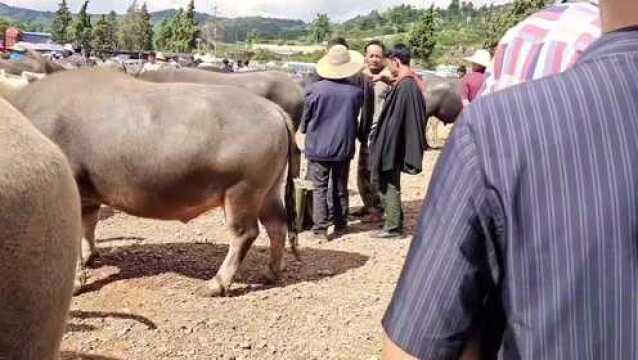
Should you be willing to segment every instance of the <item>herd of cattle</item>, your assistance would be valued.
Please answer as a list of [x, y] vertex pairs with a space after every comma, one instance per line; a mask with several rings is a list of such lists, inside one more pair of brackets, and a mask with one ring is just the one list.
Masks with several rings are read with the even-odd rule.
[[[282, 259], [287, 233], [295, 255], [293, 179], [299, 176], [300, 152], [295, 143], [295, 135], [303, 110], [303, 88], [287, 74], [276, 72], [225, 74], [189, 69], [145, 73], [135, 78], [119, 71], [88, 69], [64, 71], [32, 53], [24, 63], [0, 63], [5, 73], [24, 76], [13, 78], [9, 75], [0, 77], [0, 271], [0, 359], [54, 359], [60, 343], [72, 292], [80, 290], [86, 277], [84, 266], [96, 257], [95, 232], [100, 206], [104, 204], [136, 216], [186, 222], [213, 208], [222, 207], [233, 236], [228, 253], [216, 275], [197, 292], [204, 296], [222, 296], [226, 294], [241, 263], [259, 232], [258, 222], [262, 223], [269, 235], [271, 247], [267, 278], [275, 282], [282, 270]], [[428, 116], [435, 116], [446, 122], [454, 122], [462, 106], [453, 84], [432, 82], [427, 95]]]

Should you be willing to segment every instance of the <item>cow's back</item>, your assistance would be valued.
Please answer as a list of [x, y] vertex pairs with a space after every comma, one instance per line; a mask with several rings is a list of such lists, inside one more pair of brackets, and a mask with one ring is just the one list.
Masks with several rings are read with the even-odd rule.
[[288, 114], [291, 118], [296, 129], [299, 125], [303, 110], [303, 104], [304, 100], [302, 88], [296, 83], [292, 77], [285, 73], [273, 71], [261, 72], [233, 73], [214, 73], [196, 69], [174, 69], [170, 70], [146, 72], [140, 75], [140, 79], [151, 82], [162, 83], [178, 82], [240, 87], [262, 97], [266, 98], [282, 107]]
[[66, 159], [57, 147], [43, 136], [20, 114], [5, 101], [0, 99], [0, 302], [0, 359], [33, 360], [55, 359], [64, 330], [66, 318], [71, 298], [81, 231], [79, 196]]

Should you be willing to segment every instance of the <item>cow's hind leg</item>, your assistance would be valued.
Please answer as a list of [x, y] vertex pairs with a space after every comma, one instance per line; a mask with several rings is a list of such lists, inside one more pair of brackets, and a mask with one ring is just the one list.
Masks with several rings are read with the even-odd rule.
[[225, 199], [225, 211], [227, 224], [230, 228], [233, 238], [230, 244], [228, 252], [220, 268], [214, 278], [204, 286], [197, 290], [197, 295], [201, 296], [210, 297], [222, 296], [226, 295], [232, 284], [235, 275], [254, 241], [259, 233], [259, 229], [257, 219], [261, 200], [254, 191], [244, 190], [236, 190], [227, 192]]
[[95, 231], [98, 221], [98, 217], [100, 208], [100, 204], [86, 204], [82, 203], [82, 214], [83, 236], [81, 242], [80, 260], [77, 263], [77, 271], [74, 286], [74, 292], [78, 293], [87, 282], [88, 274], [86, 268], [95, 258], [97, 254], [95, 243]]
[[286, 236], [287, 232], [287, 217], [286, 212], [282, 203], [278, 196], [271, 196], [263, 205], [259, 218], [266, 229], [270, 239], [270, 261], [266, 277], [269, 282], [274, 283], [279, 279], [283, 266], [282, 262]]
[[88, 265], [98, 256], [95, 242], [95, 230], [99, 220], [100, 204], [83, 205], [82, 210], [83, 238], [82, 243], [81, 260], [83, 264]]

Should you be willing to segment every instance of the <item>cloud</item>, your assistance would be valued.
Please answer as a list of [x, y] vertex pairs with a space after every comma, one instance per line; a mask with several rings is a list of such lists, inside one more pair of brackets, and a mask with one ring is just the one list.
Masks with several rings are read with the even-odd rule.
[[[215, 0], [195, 0], [197, 11], [212, 12], [212, 7], [216, 2], [219, 15], [227, 17], [248, 16], [261, 16], [300, 19], [311, 21], [317, 13], [326, 13], [334, 20], [341, 21], [360, 14], [364, 14], [374, 9], [382, 10], [395, 5], [408, 4], [421, 8], [434, 3], [438, 6], [444, 7], [448, 5], [450, 0], [339, 0]], [[91, 0], [89, 7], [91, 12], [98, 13], [111, 11], [124, 12], [133, 0]], [[58, 0], [0, 0], [12, 5], [43, 10], [56, 11]], [[155, 11], [170, 8], [185, 7], [189, 0], [138, 0], [138, 4], [145, 1], [151, 11]], [[506, 0], [473, 0], [474, 4], [479, 6], [484, 4], [508, 2]], [[77, 11], [84, 0], [67, 0], [72, 11]]]

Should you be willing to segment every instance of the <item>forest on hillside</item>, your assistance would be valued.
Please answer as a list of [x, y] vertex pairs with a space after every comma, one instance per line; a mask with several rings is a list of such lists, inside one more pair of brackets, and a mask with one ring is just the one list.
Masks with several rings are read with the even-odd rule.
[[[255, 17], [241, 18], [216, 18], [208, 14], [197, 12], [192, 1], [186, 9], [174, 9], [151, 13], [146, 10], [146, 5], [133, 1], [126, 14], [90, 14], [90, 1], [86, 1], [77, 13], [72, 13], [65, 0], [61, 0], [58, 12], [45, 12], [11, 7], [0, 3], [0, 33], [8, 26], [17, 26], [28, 31], [51, 31], [58, 42], [73, 42], [77, 45], [104, 52], [116, 48], [135, 50], [149, 50], [153, 49], [177, 52], [188, 52], [197, 49], [209, 50], [216, 46], [222, 46], [226, 49], [238, 48], [250, 50], [254, 44], [263, 43], [306, 45], [325, 43], [330, 37], [341, 36], [347, 39], [355, 49], [362, 50], [366, 42], [374, 38], [382, 39], [389, 46], [399, 42], [409, 43], [424, 66], [458, 63], [459, 59], [478, 48], [493, 49], [505, 31], [526, 16], [548, 4], [549, 0], [514, 0], [509, 4], [496, 6], [488, 5], [477, 7], [470, 1], [453, 0], [448, 7], [422, 9], [407, 5], [400, 5], [384, 10], [375, 10], [342, 22], [334, 22], [325, 14], [318, 14], [310, 24], [297, 20]], [[262, 50], [254, 50], [254, 54], [258, 60], [278, 60], [282, 56]], [[294, 56], [289, 60], [315, 61], [323, 54], [319, 53]]]

